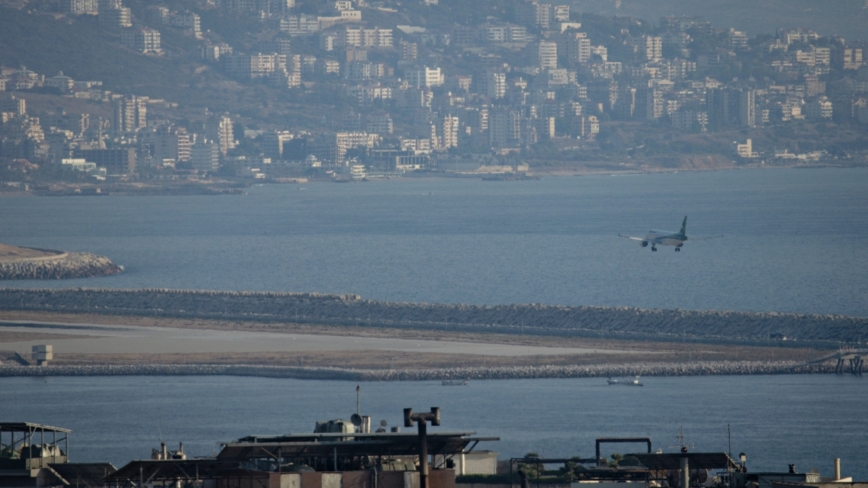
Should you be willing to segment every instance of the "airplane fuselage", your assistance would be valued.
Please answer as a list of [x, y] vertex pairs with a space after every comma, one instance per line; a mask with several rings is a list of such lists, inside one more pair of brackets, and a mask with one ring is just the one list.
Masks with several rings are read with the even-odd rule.
[[661, 230], [650, 230], [646, 236], [645, 239], [651, 242], [655, 242], [661, 245], [681, 245], [687, 240], [686, 236], [681, 235], [677, 232]]
[[687, 240], [687, 236], [681, 233], [677, 232], [661, 230], [650, 230], [646, 235], [642, 243], [643, 247], [647, 246], [650, 242], [653, 248], [659, 245], [674, 246], [679, 249]]

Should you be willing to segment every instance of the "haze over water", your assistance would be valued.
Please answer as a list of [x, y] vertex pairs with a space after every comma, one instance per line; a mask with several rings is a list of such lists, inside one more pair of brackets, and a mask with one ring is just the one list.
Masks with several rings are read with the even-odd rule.
[[[525, 303], [792, 312], [868, 316], [868, 198], [866, 169], [815, 169], [807, 170], [767, 170], [639, 175], [548, 178], [537, 181], [489, 182], [477, 180], [429, 179], [343, 184], [276, 185], [251, 187], [245, 196], [0, 198], [1, 243], [104, 254], [127, 268], [123, 274], [99, 279], [2, 282], [7, 287], [60, 287], [167, 288], [352, 293], [379, 300], [487, 304]], [[677, 231], [684, 215], [688, 215], [688, 237], [723, 234], [725, 238], [686, 243], [682, 253], [663, 246], [657, 254], [617, 234], [644, 235], [651, 227]]]

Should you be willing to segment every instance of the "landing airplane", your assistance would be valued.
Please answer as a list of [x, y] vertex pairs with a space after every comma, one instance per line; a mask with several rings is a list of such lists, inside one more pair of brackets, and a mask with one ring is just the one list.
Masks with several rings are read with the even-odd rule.
[[[681, 248], [688, 239], [686, 235], [686, 229], [687, 217], [685, 215], [681, 228], [677, 233], [669, 231], [659, 230], [650, 230], [645, 237], [637, 237], [619, 234], [620, 237], [623, 237], [641, 242], [642, 247], [646, 247], [651, 243], [651, 250], [655, 252], [657, 251], [656, 245], [666, 245], [675, 246], [675, 251], [680, 252]], [[703, 240], [722, 237], [724, 236], [716, 236], [700, 238], [695, 238], [692, 240]]]

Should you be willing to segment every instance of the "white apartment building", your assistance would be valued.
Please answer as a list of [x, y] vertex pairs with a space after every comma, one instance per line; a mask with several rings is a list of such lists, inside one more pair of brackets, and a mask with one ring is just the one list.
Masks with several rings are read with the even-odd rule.
[[303, 14], [299, 15], [288, 16], [280, 19], [279, 24], [280, 31], [288, 33], [291, 36], [299, 36], [313, 34], [320, 30], [320, 22], [317, 16]]
[[405, 70], [405, 78], [409, 85], [417, 88], [426, 87], [439, 86], [445, 83], [439, 67], [435, 68], [422, 67]]
[[557, 68], [557, 58], [558, 54], [557, 47], [557, 43], [548, 41], [540, 41], [538, 49], [538, 60], [540, 69], [544, 70]]
[[658, 61], [663, 58], [663, 41], [661, 37], [655, 36], [644, 36], [645, 52], [646, 60], [653, 62]]
[[132, 96], [127, 96], [114, 101], [113, 107], [112, 128], [114, 133], [125, 133], [134, 132], [147, 127], [147, 98]]
[[262, 78], [266, 77], [280, 70], [285, 70], [287, 65], [287, 56], [276, 54], [233, 54], [224, 57], [224, 61], [226, 70], [229, 74], [243, 78], [251, 79]]
[[443, 120], [439, 136], [440, 148], [445, 150], [454, 147], [458, 147], [459, 122], [459, 118], [456, 116], [447, 115]]

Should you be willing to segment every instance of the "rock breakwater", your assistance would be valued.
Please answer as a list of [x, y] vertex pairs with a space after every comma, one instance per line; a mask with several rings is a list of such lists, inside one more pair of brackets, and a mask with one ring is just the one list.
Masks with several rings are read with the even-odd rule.
[[662, 363], [631, 364], [627, 365], [545, 366], [499, 367], [495, 368], [469, 367], [440, 369], [388, 370], [354, 370], [334, 368], [313, 368], [274, 366], [193, 364], [177, 365], [154, 364], [150, 365], [90, 365], [27, 367], [15, 365], [0, 365], [0, 377], [23, 376], [99, 376], [144, 375], [168, 376], [185, 375], [221, 375], [330, 380], [363, 381], [428, 381], [432, 380], [566, 378], [616, 377], [625, 376], [687, 376], [833, 373], [833, 364], [806, 364], [791, 362], [721, 362], [696, 362], [676, 364]]
[[56, 252], [56, 254], [43, 257], [27, 259], [0, 260], [0, 280], [49, 279], [66, 279], [91, 277], [111, 275], [121, 272], [122, 268], [114, 264], [109, 258], [88, 253], [75, 252], [71, 253]]
[[357, 295], [335, 295], [308, 293], [202, 291], [160, 289], [123, 290], [119, 289], [0, 289], [0, 309], [167, 317], [257, 321], [276, 323], [299, 323], [420, 329], [444, 331], [580, 336], [619, 339], [707, 342], [764, 345], [835, 346], [842, 343], [855, 343], [868, 337], [868, 318], [825, 315], [718, 311], [654, 310], [624, 307], [556, 306], [534, 304], [489, 306], [390, 302], [365, 300]]

